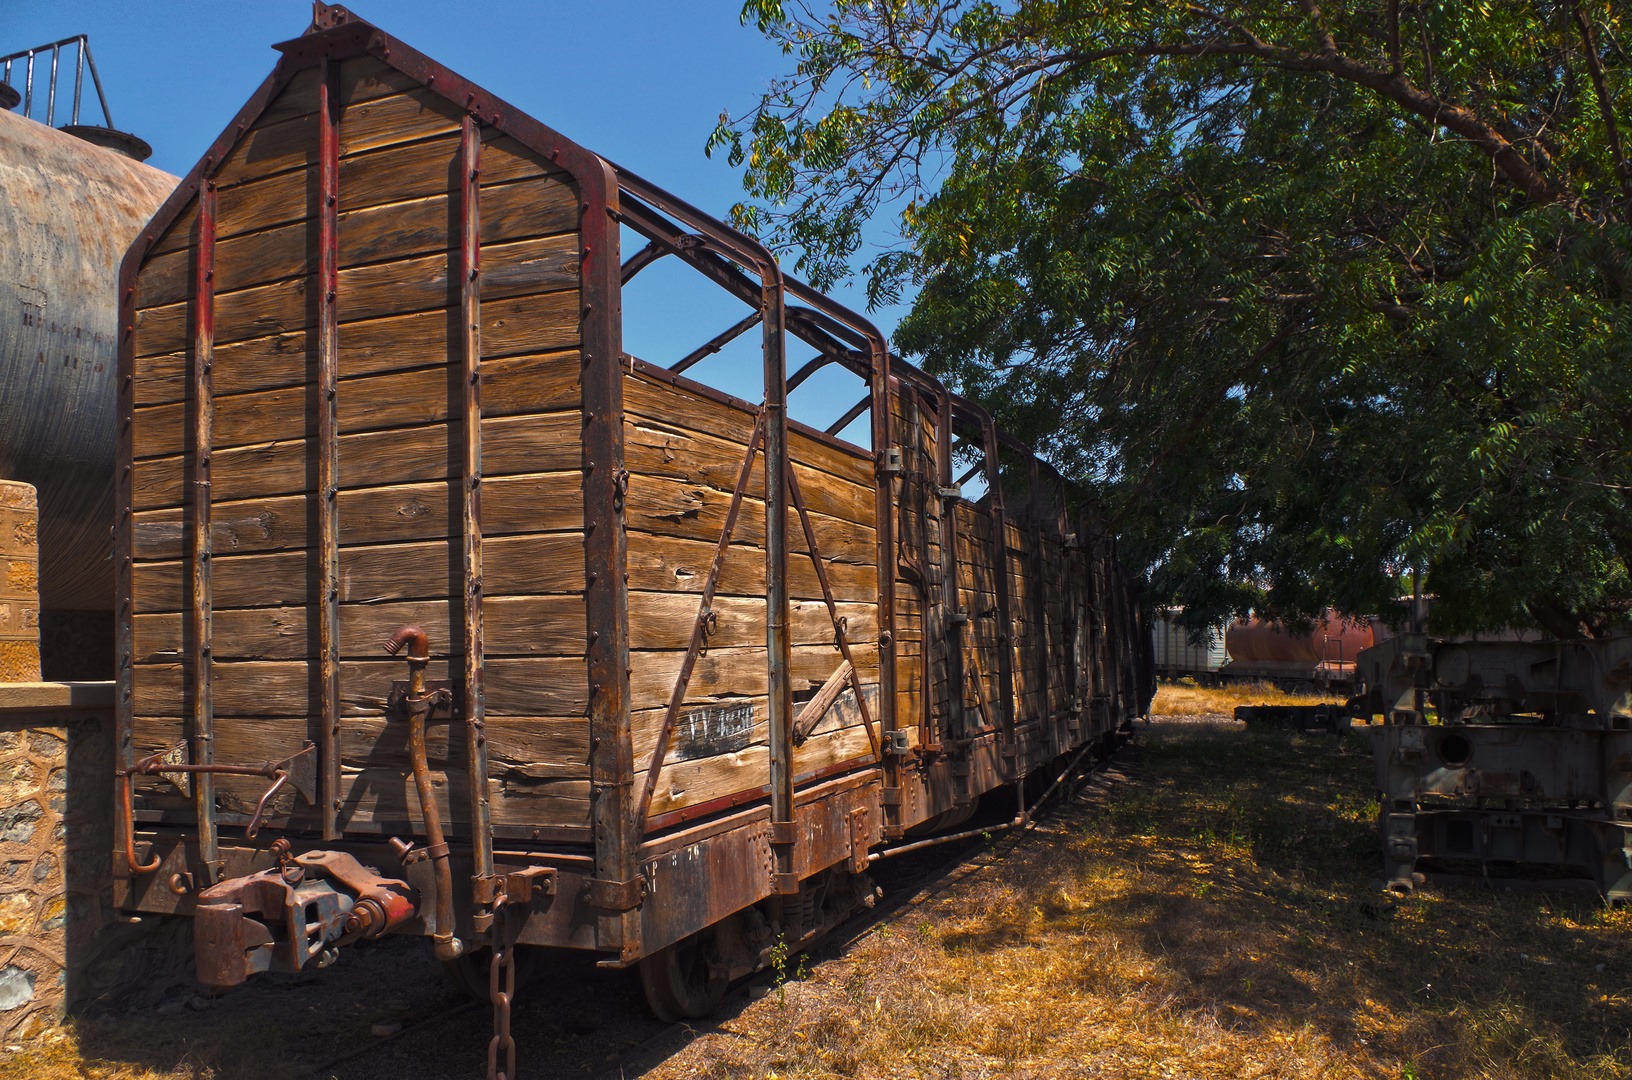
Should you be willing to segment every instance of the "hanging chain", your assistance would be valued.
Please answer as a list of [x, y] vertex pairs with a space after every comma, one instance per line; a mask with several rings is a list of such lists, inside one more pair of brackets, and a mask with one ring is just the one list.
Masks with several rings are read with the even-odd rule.
[[[514, 945], [508, 940], [506, 922], [505, 907], [502, 903], [495, 908], [492, 935], [492, 959], [489, 975], [489, 992], [494, 1011], [494, 1033], [488, 1048], [487, 1080], [511, 1080], [515, 1075], [515, 1044], [510, 1032], [511, 1006], [515, 989], [515, 973], [513, 959]], [[498, 1070], [498, 1060], [501, 1049], [505, 1056], [505, 1070]]]

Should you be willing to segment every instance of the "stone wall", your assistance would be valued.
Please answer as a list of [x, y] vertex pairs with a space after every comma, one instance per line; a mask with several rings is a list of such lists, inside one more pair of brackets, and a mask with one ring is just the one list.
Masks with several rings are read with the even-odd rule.
[[81, 996], [95, 937], [111, 916], [110, 858], [112, 847], [113, 786], [112, 685], [107, 683], [0, 684], [0, 1038], [27, 1038], [57, 1022], [75, 998]]

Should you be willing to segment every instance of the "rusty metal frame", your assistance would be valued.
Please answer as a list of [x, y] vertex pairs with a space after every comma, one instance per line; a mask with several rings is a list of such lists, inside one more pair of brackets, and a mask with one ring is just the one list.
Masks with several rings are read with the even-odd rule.
[[191, 594], [193, 641], [192, 656], [192, 703], [189, 741], [192, 764], [204, 767], [192, 780], [202, 877], [212, 885], [221, 867], [216, 823], [213, 775], [209, 768], [214, 762], [213, 672], [212, 635], [213, 628], [211, 451], [213, 443], [214, 274], [217, 197], [215, 180], [206, 178], [200, 190], [193, 292], [194, 347], [192, 380], [193, 448], [193, 516]]
[[762, 412], [756, 420], [701, 596], [687, 651], [676, 679], [646, 774], [646, 779], [636, 807], [636, 819], [644, 824], [648, 815], [658, 777], [666, 759], [669, 741], [696, 661], [704, 649], [712, 614], [712, 600], [735, 527], [764, 431], [764, 415]]
[[480, 159], [482, 144], [478, 119], [467, 112], [461, 120], [459, 170], [460, 251], [458, 265], [460, 282], [462, 418], [463, 440], [461, 467], [464, 605], [463, 666], [463, 698], [473, 853], [474, 923], [477, 932], [489, 931], [494, 917], [482, 884], [494, 878], [490, 788], [485, 720], [483, 588], [481, 330]]
[[727, 344], [759, 323], [763, 316], [762, 312], [755, 311], [669, 367], [670, 372], [681, 373], [710, 356], [718, 352]]
[[[788, 457], [786, 402], [786, 282], [774, 255], [755, 241], [626, 170], [614, 167], [621, 190], [631, 196], [632, 225], [655, 241], [663, 237], [674, 252], [689, 256], [699, 241], [709, 249], [688, 260], [699, 267], [710, 266], [710, 274], [753, 307], [754, 298], [727, 266], [715, 266], [706, 256], [718, 251], [760, 277], [756, 307], [761, 313], [764, 392], [764, 475], [770, 788], [776, 885], [780, 892], [797, 891], [792, 848], [795, 839], [792, 723], [791, 646], [787, 576], [787, 496], [785, 479]], [[698, 230], [686, 243], [650, 211], [665, 213]]]
[[[939, 472], [934, 463], [934, 453], [925, 450], [923, 431], [925, 408], [922, 387], [898, 378], [896, 387], [902, 422], [911, 430], [910, 445], [902, 444], [901, 524], [904, 534], [906, 521], [915, 516], [918, 523], [916, 542], [909, 551], [908, 536], [898, 535], [898, 572], [905, 570], [914, 583], [920, 602], [918, 668], [921, 691], [918, 702], [919, 745], [925, 753], [939, 753], [941, 741], [934, 726], [931, 651], [933, 640], [931, 628], [941, 615], [941, 597], [929, 588], [929, 493], [926, 489], [928, 471]], [[931, 461], [930, 470], [921, 468], [926, 455]]]
[[952, 457], [954, 418], [950, 392], [942, 385], [937, 392], [937, 432], [936, 449], [938, 502], [941, 509], [942, 616], [944, 633], [949, 736], [960, 741], [969, 739], [969, 727], [965, 713], [964, 688], [964, 629], [969, 616], [962, 609], [958, 578], [957, 543], [959, 530], [956, 515], [961, 493], [954, 484]]
[[320, 736], [323, 781], [321, 799], [324, 840], [334, 840], [340, 835], [338, 816], [341, 805], [341, 755], [339, 666], [338, 463], [339, 434], [338, 285], [339, 64], [327, 55], [320, 60], [319, 121], [319, 242], [317, 351], [318, 355], [318, 420], [319, 670]]
[[817, 543], [812, 522], [799, 487], [793, 464], [790, 460], [786, 467], [787, 485], [800, 520], [810, 556], [835, 633], [835, 641], [845, 663], [850, 666], [850, 681], [856, 697], [859, 710], [875, 759], [882, 760], [880, 738], [875, 730], [859, 672], [856, 667], [843, 622], [838, 614], [834, 597]]
[[1007, 522], [1001, 468], [998, 431], [988, 412], [971, 405], [970, 409], [981, 427], [987, 467], [988, 512], [991, 534], [990, 544], [994, 565], [994, 588], [999, 626], [999, 682], [1000, 718], [1007, 751], [1013, 749], [1017, 723], [1013, 661], [1013, 636], [1006, 528]]
[[1026, 459], [1028, 471], [1028, 530], [1031, 549], [1029, 562], [1035, 585], [1029, 590], [1034, 628], [1034, 648], [1038, 663], [1038, 717], [1046, 722], [1054, 716], [1050, 693], [1052, 656], [1050, 648], [1046, 598], [1040, 585], [1045, 579], [1046, 566], [1043, 545], [1043, 493], [1038, 459], [1033, 454]]
[[[292, 78], [295, 68], [280, 61], [202, 158], [181, 181], [132, 244], [121, 261], [118, 279], [118, 348], [115, 387], [117, 407], [114, 548], [115, 606], [115, 770], [129, 769], [134, 764], [133, 721], [135, 677], [133, 625], [134, 607], [134, 427], [135, 323], [138, 275], [149, 250], [193, 200], [241, 135]], [[156, 870], [159, 860], [143, 866], [135, 857], [131, 783], [128, 772], [116, 779], [116, 825], [129, 842], [114, 854], [113, 876], [124, 879]]]
[[[820, 328], [843, 338], [867, 352], [871, 400], [871, 428], [875, 475], [875, 556], [877, 569], [877, 610], [879, 657], [880, 725], [885, 737], [899, 728], [897, 650], [895, 636], [895, 474], [887, 470], [888, 452], [894, 445], [892, 414], [890, 407], [891, 357], [884, 335], [875, 325], [800, 281], [789, 279], [788, 292], [813, 308], [812, 319]], [[892, 838], [903, 829], [900, 816], [901, 755], [891, 754], [884, 758], [886, 792], [883, 803], [885, 836]]]

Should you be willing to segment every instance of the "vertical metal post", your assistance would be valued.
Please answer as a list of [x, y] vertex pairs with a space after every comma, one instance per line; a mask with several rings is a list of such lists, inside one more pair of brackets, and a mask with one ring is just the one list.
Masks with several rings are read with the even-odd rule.
[[[935, 636], [930, 628], [941, 620], [941, 598], [930, 586], [928, 511], [932, 493], [927, 491], [929, 470], [923, 469], [924, 447], [924, 411], [917, 387], [897, 383], [903, 422], [911, 431], [903, 436], [903, 497], [909, 505], [903, 510], [902, 522], [904, 529], [909, 521], [916, 520], [916, 535], [901, 537], [903, 547], [911, 543], [919, 577], [917, 591], [921, 600], [918, 613], [919, 660], [918, 664], [919, 684], [917, 721], [920, 746], [939, 748], [940, 739], [934, 725], [930, 646]], [[910, 448], [910, 467], [904, 460]]]
[[[468, 113], [462, 121], [460, 148], [460, 193], [461, 237], [459, 263], [461, 291], [463, 418], [464, 440], [462, 470], [464, 552], [463, 557], [464, 605], [464, 667], [463, 706], [466, 727], [475, 879], [484, 880], [493, 877], [493, 863], [484, 694], [483, 573], [481, 498], [482, 460], [481, 428], [480, 185], [481, 135], [476, 118]], [[480, 932], [491, 929], [491, 905], [482, 902], [480, 892], [475, 907], [475, 928]]]
[[[875, 462], [875, 555], [877, 570], [877, 610], [880, 681], [880, 730], [891, 733], [899, 726], [897, 660], [895, 633], [897, 560], [895, 524], [896, 506], [895, 471], [889, 467], [894, 441], [890, 382], [891, 355], [881, 338], [871, 339], [871, 432]], [[882, 807], [885, 838], [898, 838], [902, 833], [900, 802], [901, 757], [896, 754], [886, 754], [884, 761], [885, 792]]]
[[[211, 566], [213, 544], [211, 510], [211, 451], [213, 440], [213, 400], [214, 286], [216, 211], [216, 182], [205, 178], [200, 191], [193, 287], [194, 348], [192, 379], [193, 415], [193, 549], [191, 591], [193, 634], [192, 667], [191, 764], [213, 765], [212, 633], [213, 613]], [[213, 884], [221, 867], [215, 818], [213, 774], [199, 771], [192, 776], [197, 822], [199, 853], [204, 879]]]
[[787, 484], [788, 458], [785, 351], [785, 299], [779, 270], [774, 265], [762, 266], [763, 364], [765, 424], [764, 452], [766, 616], [771, 799], [776, 892], [786, 894], [798, 891], [792, 851], [795, 840], [793, 771], [791, 653], [787, 572]]
[[338, 336], [337, 321], [338, 253], [339, 64], [326, 57], [322, 58], [318, 115], [319, 129], [319, 243], [317, 348], [318, 352], [319, 648], [320, 753], [322, 757], [321, 810], [323, 838], [330, 841], [339, 838], [338, 812], [341, 807], [341, 741], [339, 691], [338, 558]]
[[596, 912], [596, 945], [602, 949], [617, 949], [623, 962], [640, 955], [640, 884], [637, 871], [645, 822], [638, 819], [629, 706], [629, 651], [626, 572], [627, 544], [624, 522], [627, 481], [624, 446], [618, 212], [619, 187], [610, 166], [591, 157], [581, 177], [581, 328], [585, 559], [585, 597], [589, 690], [591, 805], [595, 851], [595, 874], [588, 900]]
[[1015, 736], [1016, 714], [1013, 663], [1013, 624], [1011, 609], [1006, 528], [1007, 524], [1000, 464], [998, 438], [995, 426], [989, 416], [982, 416], [981, 420], [987, 468], [988, 501], [997, 613], [999, 628], [999, 692], [1004, 741], [1011, 752]]
[[1042, 524], [1044, 503], [1039, 461], [1033, 454], [1028, 461], [1030, 565], [1031, 581], [1029, 590], [1034, 628], [1034, 644], [1038, 657], [1038, 717], [1046, 724], [1052, 720], [1050, 665], [1052, 661], [1045, 592], [1046, 572]]
[[[115, 604], [114, 641], [116, 662], [114, 714], [115, 766], [122, 771], [134, 765], [133, 725], [134, 703], [133, 578], [134, 533], [133, 502], [133, 445], [136, 285], [142, 258], [132, 249], [121, 263], [118, 298], [118, 342], [116, 384], [117, 402], [114, 547]], [[131, 837], [133, 829], [130, 804], [122, 798], [114, 798], [116, 837]], [[121, 844], [112, 856], [112, 875], [117, 879], [130, 879], [133, 859], [128, 860]], [[153, 241], [152, 233], [143, 236], [143, 249]]]
[[51, 49], [51, 64], [50, 79], [47, 92], [47, 106], [46, 127], [54, 126], [54, 112], [60, 51], [60, 45], [53, 45]]
[[1097, 535], [1093, 539], [1090, 556], [1090, 580], [1093, 585], [1091, 616], [1093, 629], [1091, 644], [1094, 681], [1093, 687], [1094, 703], [1097, 718], [1108, 720], [1112, 699], [1108, 644], [1111, 584], [1107, 572], [1103, 538]]
[[88, 39], [81, 35], [76, 51], [76, 69], [71, 124], [79, 125], [80, 120], [83, 77]]
[[969, 737], [964, 707], [964, 688], [966, 684], [963, 649], [963, 627], [968, 617], [962, 610], [958, 582], [957, 542], [958, 536], [957, 509], [959, 498], [953, 491], [956, 481], [953, 471], [952, 450], [954, 423], [950, 391], [943, 387], [939, 388], [936, 451], [937, 491], [941, 513], [942, 618], [946, 654], [945, 667], [949, 728], [953, 739], [963, 740]]

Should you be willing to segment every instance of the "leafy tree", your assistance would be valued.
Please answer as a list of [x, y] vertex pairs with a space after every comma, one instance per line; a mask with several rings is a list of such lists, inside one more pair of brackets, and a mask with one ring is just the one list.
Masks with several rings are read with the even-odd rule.
[[[750, 0], [743, 13], [783, 47], [794, 66], [744, 118], [723, 117], [709, 147], [727, 149], [753, 199], [733, 210], [738, 223], [799, 254], [797, 268], [821, 286], [860, 269], [875, 303], [919, 289], [895, 340], [1095, 490], [1122, 538], [1124, 556], [1147, 567], [1157, 600], [1184, 603], [1196, 623], [1248, 609], [1294, 619], [1333, 605], [1352, 614], [1386, 610], [1406, 570], [1422, 571], [1442, 632], [1533, 622], [1564, 636], [1623, 628], [1631, 605], [1632, 349], [1627, 332], [1632, 269], [1632, 175], [1624, 145], [1629, 64], [1625, 13], [1616, 0], [1185, 4], [1139, 0], [835, 0], [829, 8]], [[881, 209], [896, 214], [901, 243], [866, 254], [862, 228]]]

